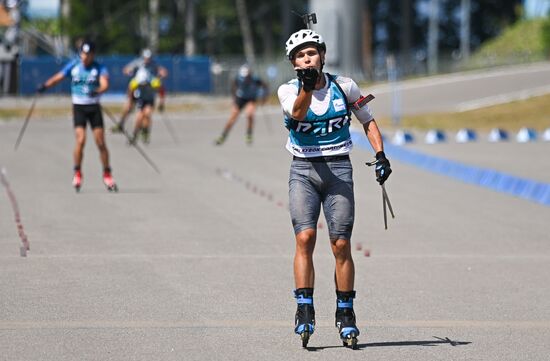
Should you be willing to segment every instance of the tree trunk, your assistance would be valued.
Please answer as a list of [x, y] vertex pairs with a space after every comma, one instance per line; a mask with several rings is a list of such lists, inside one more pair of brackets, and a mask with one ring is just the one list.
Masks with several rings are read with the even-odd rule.
[[60, 4], [61, 24], [61, 38], [63, 49], [64, 55], [69, 55], [72, 49], [70, 44], [69, 33], [67, 26], [70, 16], [70, 0], [61, 0]]
[[373, 35], [372, 22], [370, 10], [368, 4], [364, 4], [362, 10], [362, 31], [363, 35], [362, 40], [362, 61], [363, 71], [369, 80], [373, 81], [374, 75], [373, 68], [372, 43]]
[[470, 13], [471, 5], [470, 0], [461, 0], [461, 19], [460, 42], [460, 49], [462, 60], [468, 60], [470, 53]]
[[280, 3], [281, 10], [282, 26], [282, 35], [281, 43], [284, 45], [288, 38], [291, 34], [291, 12], [290, 1], [288, 0], [281, 0]]
[[195, 9], [195, 0], [187, 0], [186, 3], [185, 20], [186, 18], [185, 25], [185, 56], [191, 56], [195, 55], [196, 51], [196, 46], [194, 37], [195, 29], [196, 12]]
[[236, 0], [236, 4], [239, 21], [242, 34], [243, 38], [243, 43], [246, 59], [250, 66], [254, 66], [255, 62], [255, 56], [253, 40], [252, 34], [250, 26], [250, 21], [247, 12], [246, 5], [244, 0]]
[[438, 69], [438, 53], [439, 31], [439, 0], [430, 0], [430, 13], [429, 18], [428, 41], [428, 73], [433, 74], [437, 73]]
[[154, 54], [158, 51], [159, 29], [159, 0], [149, 0], [149, 12], [150, 16], [149, 27], [149, 47]]
[[[185, 19], [186, 13], [186, 6], [187, 0], [174, 0], [175, 6], [176, 8], [175, 13], [173, 17], [173, 21], [178, 23], [182, 21], [182, 19]], [[181, 34], [181, 39], [182, 40], [178, 39], [178, 47], [177, 51], [179, 52], [181, 51], [185, 51], [185, 45], [186, 37], [185, 30], [185, 26], [184, 24], [183, 29], [183, 30]]]
[[208, 13], [206, 21], [207, 35], [208, 33], [206, 48], [206, 54], [211, 56], [215, 55], [215, 51], [217, 43], [218, 35], [216, 29], [216, 16], [212, 13]]
[[408, 73], [408, 69], [410, 65], [411, 56], [411, 37], [412, 33], [411, 22], [411, 0], [401, 0], [401, 26], [400, 49], [400, 53], [399, 62], [401, 68], [404, 73]]
[[273, 49], [273, 44], [272, 23], [272, 19], [269, 15], [265, 16], [262, 22], [262, 33], [264, 56], [270, 62], [273, 57], [274, 50]]

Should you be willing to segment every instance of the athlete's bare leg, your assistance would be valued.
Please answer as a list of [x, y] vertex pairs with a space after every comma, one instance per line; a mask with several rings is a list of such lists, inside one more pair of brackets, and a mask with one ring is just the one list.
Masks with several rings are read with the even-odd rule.
[[144, 114], [143, 109], [139, 109], [136, 115], [135, 124], [133, 134], [133, 141], [136, 141], [139, 134], [143, 126], [144, 120]]
[[338, 239], [331, 242], [332, 251], [335, 257], [336, 264], [335, 267], [335, 279], [336, 289], [340, 291], [352, 291], [354, 288], [354, 280], [355, 270], [351, 250], [351, 241], [344, 239]]
[[231, 113], [229, 118], [225, 126], [221, 136], [216, 140], [216, 145], [221, 145], [225, 140], [230, 131], [237, 119], [237, 118], [241, 111], [235, 102], [232, 107]]
[[142, 110], [143, 117], [142, 124], [142, 128], [149, 129], [150, 129], [152, 124], [152, 120], [153, 106], [151, 105], [146, 105]]
[[103, 167], [104, 170], [110, 168], [109, 161], [109, 155], [105, 140], [104, 132], [104, 128], [100, 127], [95, 127], [93, 131], [94, 138], [100, 154], [100, 159], [102, 163]]
[[125, 103], [124, 106], [121, 117], [118, 124], [117, 128], [122, 129], [124, 129], [124, 125], [126, 120], [134, 105], [134, 103], [133, 92], [128, 87], [127, 92], [127, 98]]
[[296, 288], [313, 288], [314, 286], [315, 274], [313, 260], [313, 253], [316, 242], [316, 229], [306, 229], [296, 235], [296, 245], [294, 261], [294, 270], [295, 284]]
[[252, 136], [254, 120], [254, 118], [256, 110], [256, 103], [252, 101], [246, 105], [245, 112], [247, 119], [247, 135]]
[[74, 166], [80, 168], [82, 163], [83, 156], [83, 152], [86, 140], [86, 127], [79, 126], [74, 128], [75, 138], [75, 145], [73, 153]]

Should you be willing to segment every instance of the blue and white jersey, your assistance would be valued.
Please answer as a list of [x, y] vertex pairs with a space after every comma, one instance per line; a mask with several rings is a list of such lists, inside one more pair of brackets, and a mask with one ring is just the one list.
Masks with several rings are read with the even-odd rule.
[[101, 76], [109, 76], [106, 67], [94, 61], [87, 68], [79, 59], [75, 59], [67, 64], [61, 71], [64, 76], [71, 78], [71, 91], [73, 104], [82, 105], [95, 104], [99, 103], [100, 96], [96, 95], [94, 97], [91, 93], [98, 88], [100, 84], [99, 80]]
[[[312, 101], [305, 118], [301, 121], [296, 120], [291, 117], [293, 106], [299, 91], [300, 84], [298, 79], [293, 79], [280, 87], [278, 93], [285, 114], [285, 125], [289, 131], [289, 135], [286, 146], [287, 150], [296, 157], [311, 157], [341, 155], [349, 154], [353, 146], [349, 130], [351, 118], [351, 110], [348, 104], [357, 100], [360, 96], [360, 92], [354, 81], [348, 78], [324, 74], [326, 82], [324, 89], [313, 90]], [[354, 111], [360, 122], [366, 124], [374, 118], [366, 106], [359, 111]]]

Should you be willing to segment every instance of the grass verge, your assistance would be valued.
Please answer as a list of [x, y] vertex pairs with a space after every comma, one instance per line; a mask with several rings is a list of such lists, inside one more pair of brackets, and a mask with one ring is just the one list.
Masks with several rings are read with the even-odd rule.
[[[512, 131], [519, 130], [522, 126], [531, 127], [539, 131], [550, 127], [550, 94], [532, 98], [459, 113], [434, 113], [402, 117], [400, 128], [419, 129], [423, 130], [427, 129], [438, 128], [444, 130], [457, 130], [463, 128], [470, 128], [483, 131], [497, 127]], [[391, 122], [389, 118], [376, 119], [385, 127], [392, 127]]]

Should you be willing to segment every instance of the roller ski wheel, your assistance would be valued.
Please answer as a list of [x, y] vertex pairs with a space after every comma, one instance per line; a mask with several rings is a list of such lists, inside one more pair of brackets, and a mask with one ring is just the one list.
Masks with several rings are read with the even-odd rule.
[[118, 191], [118, 187], [115, 183], [115, 185], [109, 187], [108, 185], [107, 189], [110, 193], [111, 192], [117, 193]]
[[310, 334], [309, 330], [304, 330], [300, 335], [301, 340], [303, 349], [304, 348], [308, 348], [307, 347], [311, 333]]
[[124, 133], [124, 128], [120, 123], [116, 125], [115, 125], [110, 128], [111, 132], [115, 134], [120, 133]]
[[118, 187], [115, 182], [111, 174], [106, 172], [103, 176], [103, 181], [106, 187], [109, 192], [118, 192]]
[[[307, 347], [309, 340], [311, 336], [314, 332], [314, 319], [309, 321], [313, 323], [299, 324], [295, 327], [295, 333], [299, 335], [302, 343], [302, 347], [305, 348]], [[299, 322], [298, 319], [297, 322]]]
[[72, 184], [75, 189], [76, 193], [79, 193], [80, 191], [81, 186], [82, 182], [82, 173], [79, 171], [75, 171], [72, 182]]
[[357, 343], [358, 342], [357, 338], [360, 333], [356, 325], [356, 317], [353, 308], [353, 300], [355, 297], [355, 291], [349, 291], [345, 292], [337, 291], [337, 306], [335, 316], [335, 323], [344, 346], [355, 350], [358, 348]]
[[350, 332], [352, 333], [348, 334], [346, 338], [342, 338], [343, 345], [344, 347], [348, 347], [354, 350], [357, 350], [358, 346], [357, 347], [358, 341], [357, 336], [355, 332]]
[[225, 143], [226, 137], [225, 135], [221, 135], [220, 137], [216, 138], [215, 142], [214, 140], [214, 145], [219, 146], [223, 145], [224, 141]]
[[315, 326], [315, 312], [313, 302], [313, 288], [301, 288], [294, 291], [297, 304], [297, 309], [295, 317], [295, 327], [294, 332], [300, 336], [302, 343], [302, 347], [306, 348], [311, 336], [314, 332]]

